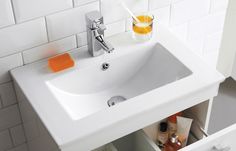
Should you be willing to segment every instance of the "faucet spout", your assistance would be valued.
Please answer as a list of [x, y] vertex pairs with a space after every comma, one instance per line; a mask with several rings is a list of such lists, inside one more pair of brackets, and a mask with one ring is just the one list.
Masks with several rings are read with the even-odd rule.
[[109, 42], [105, 41], [102, 35], [99, 35], [95, 37], [95, 38], [101, 46], [106, 52], [110, 53], [114, 50], [114, 46], [113, 48], [112, 46]]

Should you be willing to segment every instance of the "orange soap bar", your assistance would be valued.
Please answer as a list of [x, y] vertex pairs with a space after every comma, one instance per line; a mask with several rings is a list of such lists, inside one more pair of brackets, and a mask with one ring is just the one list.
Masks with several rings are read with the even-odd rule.
[[74, 62], [70, 55], [68, 53], [64, 53], [66, 54], [59, 55], [55, 57], [48, 59], [48, 65], [50, 69], [54, 72], [58, 72], [60, 71], [74, 66]]

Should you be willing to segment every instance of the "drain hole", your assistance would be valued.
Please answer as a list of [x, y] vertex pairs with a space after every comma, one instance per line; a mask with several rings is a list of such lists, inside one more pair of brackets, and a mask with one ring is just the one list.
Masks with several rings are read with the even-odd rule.
[[125, 97], [121, 96], [114, 96], [110, 98], [107, 102], [108, 106], [110, 107], [122, 102], [123, 102], [127, 99]]
[[103, 63], [102, 65], [102, 69], [103, 71], [107, 70], [110, 66], [110, 64], [108, 63]]

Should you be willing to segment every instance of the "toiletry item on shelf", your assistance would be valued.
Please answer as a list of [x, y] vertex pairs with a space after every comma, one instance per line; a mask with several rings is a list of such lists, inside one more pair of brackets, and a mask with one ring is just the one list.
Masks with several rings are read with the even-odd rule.
[[53, 57], [49, 59], [48, 60], [48, 67], [54, 72], [58, 72], [60, 71], [74, 66], [74, 62], [70, 55], [68, 53], [64, 53], [66, 54], [63, 54]]
[[180, 137], [180, 139], [182, 143], [182, 147], [186, 146], [188, 137], [189, 135], [190, 130], [191, 126], [193, 120], [192, 119], [179, 116], [177, 116], [177, 135], [181, 136]]
[[160, 148], [163, 148], [166, 143], [168, 140], [169, 133], [168, 132], [168, 124], [165, 122], [161, 122], [159, 125], [157, 137], [157, 143]]
[[182, 114], [182, 112], [178, 112], [180, 113], [177, 113], [169, 117], [168, 118], [168, 122], [169, 136], [171, 136], [171, 135], [176, 133], [177, 131], [177, 118], [175, 117], [183, 115]]
[[163, 151], [176, 151], [182, 148], [182, 143], [179, 141], [178, 136], [179, 135], [173, 134], [172, 134], [169, 139], [165, 146]]

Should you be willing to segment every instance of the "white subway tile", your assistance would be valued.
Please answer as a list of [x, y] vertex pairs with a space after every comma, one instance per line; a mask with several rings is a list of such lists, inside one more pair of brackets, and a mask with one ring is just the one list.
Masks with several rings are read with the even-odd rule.
[[14, 69], [12, 68], [18, 67], [23, 65], [22, 57], [20, 53], [19, 53], [17, 54], [16, 54], [9, 56], [1, 58], [0, 59], [0, 83], [2, 83], [10, 81], [11, 79], [9, 72], [9, 70]]
[[24, 94], [17, 83], [14, 81], [13, 80], [13, 84], [16, 94], [17, 100], [18, 102], [27, 101], [27, 100]]
[[37, 118], [37, 114], [36, 113], [29, 102], [29, 101], [24, 100], [19, 102], [19, 106], [23, 122], [25, 123], [31, 121], [33, 121], [31, 120]]
[[161, 8], [167, 6], [171, 4], [172, 0], [149, 0], [149, 9], [151, 10]]
[[31, 121], [25, 122], [24, 123], [24, 127], [26, 131], [25, 132], [26, 137], [27, 141], [31, 141], [35, 139], [40, 136], [39, 128], [38, 127], [37, 123], [37, 119], [32, 119]]
[[78, 47], [80, 47], [86, 45], [87, 45], [87, 32], [82, 32], [84, 33], [77, 34], [77, 41]]
[[[219, 12], [221, 13], [217, 13], [206, 16], [200, 19], [195, 20], [191, 22], [190, 23], [188, 33], [187, 42], [194, 51], [198, 52], [198, 54], [203, 55], [204, 47], [206, 47], [204, 44], [207, 36], [222, 31], [223, 29], [225, 14], [225, 12]], [[206, 49], [208, 49], [208, 48], [204, 48]]]
[[1, 109], [0, 112], [0, 131], [10, 127], [12, 127], [21, 123], [21, 120], [19, 110], [17, 105], [14, 105], [10, 106], [6, 108]]
[[28, 151], [27, 144], [23, 144], [21, 145], [16, 147], [9, 150], [7, 151]]
[[[29, 149], [32, 151], [54, 151], [58, 150], [59, 151], [58, 148], [57, 144], [53, 141], [55, 140], [53, 139], [44, 125], [40, 120], [38, 117], [35, 121], [37, 121], [38, 122], [31, 126], [37, 133], [33, 132], [28, 134], [32, 135], [33, 134], [31, 133], [36, 133], [33, 135], [35, 135], [33, 139], [30, 141], [28, 141]], [[32, 137], [34, 136], [30, 136]], [[35, 127], [32, 127], [33, 126]], [[43, 144], [45, 145], [42, 145]]]
[[22, 50], [30, 48], [47, 42], [47, 35], [46, 30], [44, 17], [39, 19], [20, 24], [16, 25], [6, 28], [0, 29], [0, 44], [1, 42], [0, 49], [0, 57], [4, 56], [21, 51]]
[[[38, 138], [28, 142], [28, 146], [30, 151], [54, 151], [58, 150], [58, 147], [52, 138], [47, 136], [41, 136]], [[42, 145], [43, 144], [45, 145]]]
[[204, 17], [190, 22], [189, 28], [189, 32], [188, 39], [193, 39], [201, 37], [204, 37], [209, 34], [214, 34], [212, 33], [218, 32], [223, 30], [225, 16], [225, 12], [221, 12], [219, 13], [215, 13]]
[[221, 43], [222, 32], [221, 31], [216, 33], [215, 33], [206, 37], [204, 44], [203, 52], [204, 54], [213, 53], [218, 53]]
[[190, 20], [195, 19], [197, 18], [205, 15], [208, 14], [210, 7], [210, 0], [180, 0], [182, 1], [178, 1], [172, 4], [171, 15], [171, 24], [175, 25], [177, 24], [181, 24]]
[[14, 145], [17, 146], [22, 144], [25, 143], [26, 139], [25, 138], [24, 131], [22, 125], [19, 125], [10, 129], [10, 132], [12, 139]]
[[2, 101], [2, 105], [5, 107], [16, 103], [17, 102], [15, 92], [13, 86], [13, 84], [11, 83], [4, 83], [6, 84], [1, 84], [0, 87], [0, 96]]
[[124, 30], [129, 31], [133, 30], [132, 29], [132, 18], [128, 18], [127, 20], [126, 18], [126, 28], [125, 26], [126, 29]]
[[203, 49], [205, 37], [199, 37], [197, 38], [191, 39], [187, 39], [186, 44], [187, 42], [187, 44], [191, 49], [194, 53], [200, 56], [204, 55], [203, 54]]
[[79, 6], [82, 5], [93, 2], [94, 2], [99, 0], [74, 0], [74, 2], [75, 6]]
[[151, 11], [151, 12], [154, 16], [154, 22], [157, 22], [158, 24], [162, 24], [166, 26], [170, 25], [169, 24], [170, 14], [170, 6], [166, 6], [168, 7], [165, 7]]
[[[125, 18], [129, 17], [125, 9], [123, 8], [118, 0], [101, 0], [101, 12], [104, 17], [104, 21], [106, 25], [107, 24], [115, 22]], [[123, 1], [131, 11], [135, 13], [146, 12], [148, 11], [148, 1], [146, 0], [123, 0]]]
[[203, 58], [208, 65], [214, 68], [216, 68], [218, 60], [218, 55], [220, 54], [216, 53], [206, 53], [208, 54], [204, 54], [203, 57]]
[[69, 50], [73, 49], [77, 47], [76, 42], [76, 38], [75, 36], [71, 36], [60, 40], [49, 43], [48, 44], [37, 47], [24, 51], [23, 50], [23, 55], [24, 63], [26, 64], [34, 62], [38, 60], [46, 58], [51, 57], [60, 53], [62, 53]]
[[49, 35], [50, 40], [56, 40], [65, 37], [75, 34], [80, 33], [86, 31], [86, 27], [85, 16], [86, 13], [95, 10], [99, 10], [99, 2], [93, 2], [95, 3], [90, 3], [86, 5], [81, 6], [70, 10], [55, 14], [47, 16], [47, 23], [48, 27]]
[[106, 25], [107, 29], [105, 31], [105, 37], [107, 37], [115, 35], [119, 33], [125, 32], [125, 28], [126, 24], [125, 20], [124, 20], [110, 24]]
[[185, 24], [182, 24], [170, 27], [170, 30], [180, 39], [184, 41], [187, 39], [188, 29], [188, 23], [183, 23]]
[[1, 132], [0, 133], [0, 150], [3, 151], [7, 150], [8, 149], [12, 148], [13, 145], [11, 139], [10, 135], [8, 130], [6, 130]]
[[47, 15], [51, 13], [52, 13], [70, 8], [72, 8], [73, 7], [72, 0], [12, 0], [14, 8], [16, 18], [17, 22], [21, 22], [39, 17]]
[[14, 23], [14, 18], [11, 4], [10, 0], [1, 0], [0, 3], [0, 28], [10, 25], [14, 24], [15, 22]]
[[211, 5], [211, 9], [210, 10], [212, 13], [220, 11], [225, 11], [227, 8], [228, 4], [228, 0], [212, 0]]

